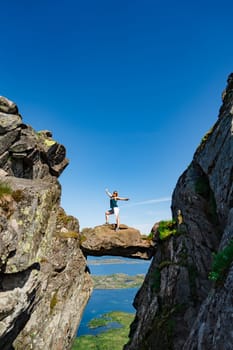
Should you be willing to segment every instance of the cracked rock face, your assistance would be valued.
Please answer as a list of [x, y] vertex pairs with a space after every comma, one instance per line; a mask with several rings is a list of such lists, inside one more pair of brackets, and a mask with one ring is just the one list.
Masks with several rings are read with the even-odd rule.
[[232, 268], [228, 268], [220, 283], [214, 283], [208, 277], [211, 269], [213, 254], [224, 249], [233, 237], [233, 187], [232, 183], [233, 167], [233, 74], [228, 77], [228, 84], [223, 95], [223, 102], [217, 121], [211, 130], [205, 135], [196, 151], [189, 167], [180, 177], [174, 190], [172, 198], [172, 217], [177, 220], [177, 214], [182, 215], [182, 225], [186, 228], [178, 235], [173, 235], [162, 241], [158, 238], [157, 225], [154, 226], [153, 231], [157, 237], [157, 249], [148, 273], [142, 286], [135, 299], [134, 304], [137, 311], [135, 319], [131, 327], [129, 343], [123, 348], [127, 350], [148, 350], [157, 349], [188, 350], [193, 349], [208, 350], [232, 349], [233, 340], [232, 327], [233, 320], [232, 303], [233, 281]]
[[[80, 249], [80, 240], [78, 220], [68, 215], [59, 207], [60, 197], [60, 185], [55, 182], [48, 183], [41, 180], [33, 180], [10, 177], [0, 177], [0, 182], [5, 181], [12, 190], [11, 200], [7, 201], [4, 208], [0, 206], [1, 222], [0, 242], [1, 250], [0, 264], [1, 268], [0, 293], [0, 338], [1, 350], [10, 349], [12, 342], [17, 349], [69, 349], [78, 326], [84, 309], [92, 290], [92, 282], [86, 267], [86, 261]], [[7, 209], [7, 205], [11, 207], [10, 214]]]

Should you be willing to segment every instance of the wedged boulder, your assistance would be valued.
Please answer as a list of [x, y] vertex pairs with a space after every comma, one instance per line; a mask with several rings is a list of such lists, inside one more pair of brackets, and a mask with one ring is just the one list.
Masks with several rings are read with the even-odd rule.
[[115, 225], [103, 225], [97, 226], [93, 228], [87, 229], [82, 230], [81, 248], [85, 255], [100, 256], [105, 255], [120, 256], [133, 258], [146, 259], [151, 259], [154, 253], [155, 249], [154, 243], [145, 236], [142, 236], [139, 231], [126, 225], [121, 224], [119, 231], [115, 231]]

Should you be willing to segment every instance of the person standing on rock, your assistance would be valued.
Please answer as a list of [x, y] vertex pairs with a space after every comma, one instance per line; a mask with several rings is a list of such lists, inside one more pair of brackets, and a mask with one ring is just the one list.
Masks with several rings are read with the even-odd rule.
[[130, 199], [128, 198], [119, 197], [117, 191], [115, 191], [112, 193], [110, 193], [108, 189], [105, 189], [106, 194], [110, 197], [110, 209], [105, 212], [106, 225], [107, 224], [109, 223], [109, 215], [110, 215], [114, 214], [116, 219], [116, 229], [114, 230], [118, 231], [119, 229], [120, 224], [119, 213], [119, 208], [117, 202], [119, 200], [127, 201]]

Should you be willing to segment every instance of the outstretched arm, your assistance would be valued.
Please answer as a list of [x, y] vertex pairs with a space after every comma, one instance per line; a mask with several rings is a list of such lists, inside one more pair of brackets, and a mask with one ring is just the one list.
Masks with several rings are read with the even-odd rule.
[[130, 198], [118, 197], [117, 196], [117, 200], [119, 200], [128, 201], [129, 199]]
[[112, 197], [112, 195], [107, 188], [105, 190], [106, 194], [110, 197]]

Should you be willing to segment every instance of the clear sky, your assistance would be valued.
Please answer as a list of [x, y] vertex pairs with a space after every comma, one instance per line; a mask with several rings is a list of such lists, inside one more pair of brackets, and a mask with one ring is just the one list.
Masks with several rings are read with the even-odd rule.
[[62, 205], [66, 212], [79, 218], [81, 228], [91, 227], [104, 223], [104, 212], [109, 206], [109, 200], [105, 193], [106, 186], [110, 191], [118, 190], [120, 196], [129, 196], [130, 202], [120, 202], [121, 223], [140, 229], [141, 233], [149, 233], [154, 223], [160, 220], [171, 218], [170, 199], [178, 178], [191, 162], [194, 152], [205, 134], [216, 121], [221, 103], [221, 94], [226, 85], [227, 76], [233, 71], [233, 29], [232, 22], [233, 0], [160, 1], [156, 0], [58, 0], [54, 1], [8, 0], [1, 3], [1, 34], [0, 55], [1, 63], [0, 94], [16, 102], [26, 124], [30, 124], [36, 130], [48, 129], [52, 131], [54, 139], [65, 145], [70, 163], [60, 178], [62, 186]]

